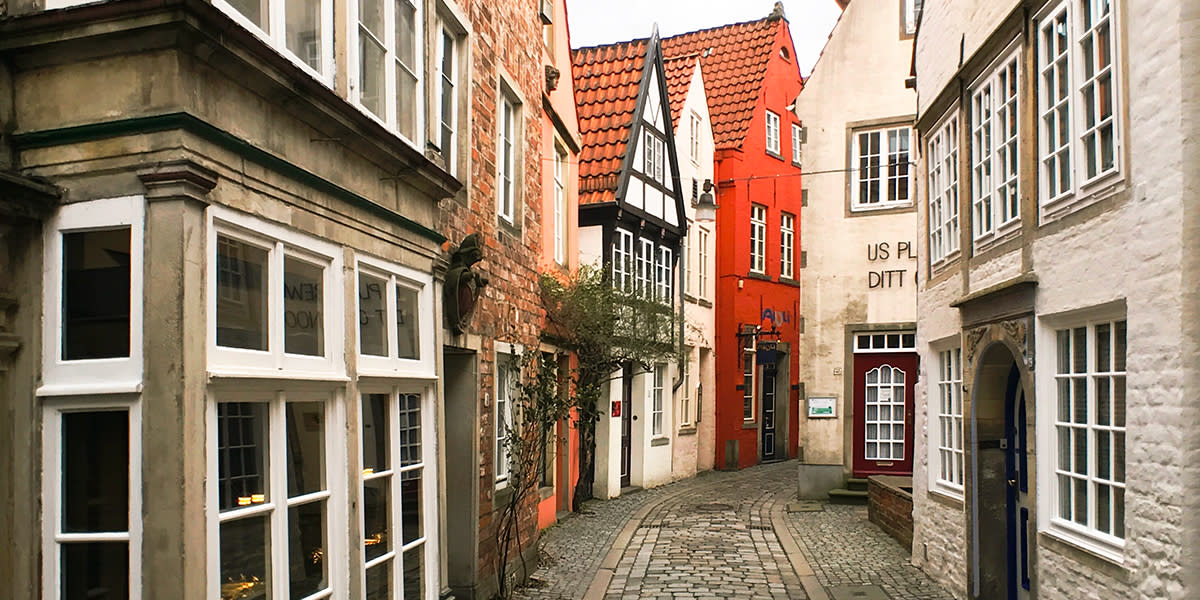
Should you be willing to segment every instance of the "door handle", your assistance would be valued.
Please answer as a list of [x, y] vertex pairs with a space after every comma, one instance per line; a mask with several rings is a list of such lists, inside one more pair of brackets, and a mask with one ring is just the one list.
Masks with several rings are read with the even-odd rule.
[[1016, 487], [1016, 483], [1017, 483], [1016, 479], [1008, 479], [1007, 482], [1008, 486], [1014, 488]]

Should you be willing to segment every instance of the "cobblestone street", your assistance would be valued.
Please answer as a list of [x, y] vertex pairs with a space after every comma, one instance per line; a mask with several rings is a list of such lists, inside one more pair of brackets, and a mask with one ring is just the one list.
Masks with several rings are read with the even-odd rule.
[[542, 561], [530, 586], [519, 591], [516, 597], [530, 600], [668, 598], [697, 599], [755, 598], [831, 600], [950, 600], [951, 596], [909, 564], [909, 552], [867, 520], [866, 507], [818, 504], [803, 512], [788, 512], [788, 505], [795, 503], [796, 462], [789, 461], [732, 472], [709, 472], [692, 479], [629, 494], [613, 500], [588, 501], [583, 514], [569, 516], [543, 534]]

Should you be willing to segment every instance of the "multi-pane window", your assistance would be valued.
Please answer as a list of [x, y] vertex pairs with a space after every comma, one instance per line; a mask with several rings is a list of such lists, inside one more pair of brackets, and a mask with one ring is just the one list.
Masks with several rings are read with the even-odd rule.
[[906, 374], [903, 370], [887, 365], [883, 365], [867, 372], [865, 376], [865, 457], [869, 460], [904, 460], [905, 421], [905, 384]]
[[630, 232], [617, 228], [614, 233], [612, 252], [612, 263], [613, 285], [618, 291], [628, 293], [634, 291], [635, 282], [634, 273], [634, 252], [633, 237]]
[[910, 35], [916, 33], [917, 25], [922, 5], [922, 0], [902, 0], [904, 9], [904, 19], [905, 33]]
[[651, 130], [647, 129], [645, 133], [644, 156], [643, 172], [648, 177], [660, 183], [664, 181], [664, 168], [666, 149], [664, 140]]
[[554, 227], [554, 250], [555, 262], [564, 266], [567, 262], [567, 221], [568, 217], [567, 196], [565, 187], [566, 175], [566, 165], [567, 157], [565, 152], [556, 144], [554, 155], [553, 175], [554, 179], [553, 183]]
[[91, 406], [87, 402], [69, 406], [51, 402], [44, 410], [43, 453], [46, 495], [41, 506], [47, 523], [45, 545], [42, 552], [43, 599], [95, 598], [140, 598], [141, 464], [136, 404]]
[[697, 228], [698, 261], [697, 262], [697, 295], [701, 298], [707, 298], [708, 294], [709, 264], [708, 266], [709, 250], [709, 241], [710, 233], [705, 229], [701, 228]]
[[750, 247], [751, 251], [750, 271], [756, 273], [765, 273], [766, 206], [752, 204], [750, 221], [751, 227]]
[[[690, 357], [684, 379], [683, 393], [679, 395], [680, 400], [679, 413], [679, 425], [683, 427], [693, 426], [691, 394], [694, 392], [693, 380], [699, 368], [699, 364], [697, 358]], [[693, 350], [693, 352], [698, 354], [698, 350]]]
[[795, 229], [794, 220], [794, 216], [788, 213], [781, 213], [781, 257], [780, 278], [794, 278], [794, 233]]
[[884, 208], [908, 203], [910, 198], [911, 177], [910, 160], [910, 142], [911, 128], [906, 126], [885, 129], [857, 132], [854, 136], [855, 181], [853, 187], [853, 207], [859, 209]]
[[412, 143], [419, 144], [421, 131], [419, 126], [421, 114], [420, 90], [422, 47], [420, 38], [422, 17], [419, 5], [411, 0], [360, 0], [352, 5], [357, 6], [356, 49], [358, 54], [357, 75], [357, 100], [364, 108]]
[[508, 442], [508, 436], [512, 426], [513, 402], [512, 394], [514, 385], [515, 370], [512, 359], [506, 355], [497, 355], [496, 368], [494, 433], [495, 441], [494, 468], [497, 487], [504, 487], [508, 485], [511, 463], [510, 449]]
[[961, 348], [939, 352], [937, 389], [938, 393], [937, 483], [953, 490], [961, 492], [963, 484], [964, 463]]
[[792, 124], [791, 129], [792, 155], [792, 162], [796, 165], [802, 165], [802, 127], [798, 124]]
[[[339, 318], [327, 318], [327, 311], [338, 305], [336, 277], [340, 272], [337, 248], [314, 239], [298, 236], [281, 228], [222, 212], [212, 237], [211, 274], [212, 306], [213, 361], [228, 369], [318, 368], [328, 371], [336, 370], [336, 344], [331, 343], [341, 324]], [[230, 224], [224, 221], [226, 215], [230, 216]]]
[[664, 412], [664, 385], [666, 377], [666, 364], [656, 364], [652, 369], [651, 394], [651, 433], [654, 437], [663, 435]]
[[1015, 221], [1019, 215], [1018, 178], [1018, 122], [1017, 111], [1018, 79], [1018, 56], [1014, 54], [1005, 59], [971, 91], [971, 187], [973, 239], [980, 240], [991, 236], [1006, 225]]
[[286, 0], [218, 0], [214, 3], [241, 24], [261, 37], [287, 57], [311, 71], [324, 81], [330, 82], [333, 71], [333, 1], [323, 0], [312, 2], [297, 2]]
[[655, 291], [653, 286], [656, 255], [654, 242], [644, 239], [639, 239], [639, 249], [637, 257], [636, 284], [637, 291], [640, 296], [646, 298], [652, 298]]
[[1054, 489], [1057, 503], [1053, 510], [1056, 524], [1095, 535], [1101, 539], [1118, 543], [1125, 535], [1126, 357], [1126, 320], [1093, 323], [1055, 331], [1056, 369], [1054, 378], [1056, 390]]
[[936, 265], [959, 250], [958, 189], [958, 114], [954, 113], [934, 132], [927, 145], [929, 205], [929, 242], [930, 262]]
[[435, 550], [430, 537], [436, 507], [431, 502], [434, 477], [428, 464], [426, 414], [422, 394], [394, 391], [387, 393], [369, 393], [362, 396], [361, 414], [362, 466], [360, 481], [362, 488], [362, 511], [363, 577], [366, 598], [379, 600], [418, 599], [430, 597], [437, 591], [430, 588]]
[[519, 128], [519, 105], [507, 94], [502, 91], [500, 95], [499, 110], [498, 152], [496, 164], [497, 171], [496, 178], [498, 190], [498, 201], [497, 210], [500, 217], [511, 224], [515, 223], [516, 183], [516, 147]]
[[327, 414], [325, 398], [276, 393], [219, 400], [216, 405], [213, 445], [217, 462], [216, 487], [219, 587], [222, 599], [257, 597], [273, 599], [323, 597], [333, 591], [330, 562], [335, 517], [329, 513], [331, 494], [328, 475]]
[[690, 157], [693, 162], [697, 164], [700, 159], [701, 136], [703, 131], [701, 118], [694, 112], [689, 115], [690, 151]]
[[743, 420], [748, 421], [754, 420], [755, 388], [755, 354], [753, 350], [753, 343], [751, 340], [750, 347], [744, 350], [742, 359], [743, 365]]
[[1112, 0], [1069, 0], [1054, 6], [1038, 20], [1038, 37], [1039, 195], [1043, 208], [1052, 207], [1082, 186], [1119, 171], [1120, 136], [1116, 107], [1116, 33]]
[[451, 29], [448, 23], [442, 22], [438, 30], [438, 41], [436, 61], [436, 97], [434, 105], [436, 112], [436, 123], [438, 130], [438, 143], [447, 165], [447, 169], [452, 173], [456, 173], [457, 161], [457, 127], [459, 79], [458, 56], [460, 45], [460, 35]]
[[890, 352], [915, 348], [915, 333], [894, 332], [886, 333], [868, 333], [856, 334], [854, 353], [877, 353]]
[[657, 253], [655, 267], [655, 299], [662, 303], [669, 304], [672, 302], [673, 292], [673, 253], [669, 248], [659, 247]]
[[383, 362], [373, 358], [395, 360], [422, 360], [421, 294], [425, 291], [407, 280], [366, 265], [360, 265], [358, 277], [359, 325], [359, 352], [368, 361], [363, 365], [370, 369]]
[[770, 111], [766, 111], [766, 145], [767, 151], [776, 154], [780, 154], [780, 118], [778, 114]]

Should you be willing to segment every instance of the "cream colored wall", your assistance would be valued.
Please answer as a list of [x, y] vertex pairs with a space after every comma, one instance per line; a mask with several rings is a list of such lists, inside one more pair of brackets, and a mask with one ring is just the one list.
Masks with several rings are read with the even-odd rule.
[[917, 79], [917, 90], [921, 112], [927, 111], [929, 105], [954, 77], [960, 65], [974, 55], [985, 41], [1014, 10], [1020, 9], [1022, 2], [1018, 0], [955, 0], [951, 2], [925, 2], [922, 7], [920, 38], [916, 51], [916, 62], [920, 67]]
[[[902, 121], [915, 113], [915, 92], [905, 87], [911, 53], [911, 38], [902, 38], [898, 0], [855, 0], [846, 8], [798, 100], [796, 111], [807, 130], [807, 143], [803, 148], [804, 188], [808, 190], [808, 204], [802, 209], [799, 245], [807, 255], [807, 266], [800, 271], [804, 325], [800, 346], [800, 376], [807, 396], [836, 396], [839, 400], [837, 419], [807, 419], [801, 405], [800, 438], [807, 464], [842, 464], [850, 459], [844, 456], [846, 381], [853, 366], [845, 360], [846, 324], [914, 322], [916, 318], [915, 258], [918, 239], [916, 213], [912, 210], [849, 216], [849, 176], [840, 170], [848, 168], [849, 129], [858, 123], [887, 119]], [[904, 269], [903, 279], [893, 274], [894, 287], [870, 289], [868, 272]], [[889, 259], [869, 261], [869, 245], [887, 243]], [[900, 243], [909, 245], [901, 258], [895, 257]]]

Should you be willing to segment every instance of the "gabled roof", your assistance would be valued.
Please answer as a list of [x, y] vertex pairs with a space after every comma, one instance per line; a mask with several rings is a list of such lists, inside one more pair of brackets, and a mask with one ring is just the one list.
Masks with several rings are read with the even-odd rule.
[[608, 45], [574, 49], [572, 53], [572, 66], [582, 148], [579, 158], [579, 201], [581, 205], [614, 200], [637, 106], [649, 39], [641, 39]]
[[[717, 27], [663, 38], [662, 43], [664, 58], [668, 67], [668, 80], [672, 68], [689, 63], [697, 57], [700, 58], [716, 149], [739, 148], [749, 127], [765, 77], [768, 63], [774, 54], [774, 46], [784, 18], [778, 9], [765, 19]], [[672, 87], [671, 101], [673, 118], [682, 102]], [[686, 82], [681, 93], [686, 95]]]
[[664, 69], [670, 103], [670, 116], [677, 129], [679, 125], [680, 112], [686, 100], [699, 55], [684, 55], [676, 57], [664, 57]]

